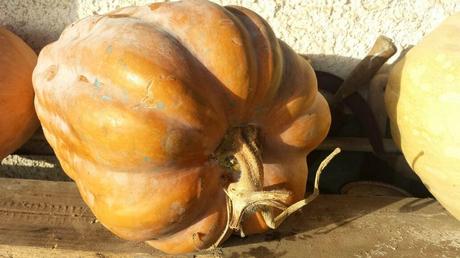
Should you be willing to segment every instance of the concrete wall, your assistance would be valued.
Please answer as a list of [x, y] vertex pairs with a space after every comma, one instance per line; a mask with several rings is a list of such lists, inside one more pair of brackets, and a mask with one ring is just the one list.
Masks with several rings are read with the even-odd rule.
[[[223, 5], [233, 4], [245, 6], [255, 11], [268, 20], [278, 36], [289, 44], [298, 52], [310, 55], [316, 68], [335, 73], [344, 76], [365, 55], [377, 36], [382, 34], [392, 38], [400, 49], [404, 49], [418, 42], [426, 33], [430, 31], [447, 16], [460, 10], [460, 0], [212, 0]], [[37, 50], [47, 43], [55, 40], [66, 25], [77, 19], [85, 17], [94, 13], [102, 13], [121, 7], [131, 5], [140, 5], [156, 1], [142, 0], [34, 0], [0, 0], [0, 25], [5, 25], [23, 37]]]

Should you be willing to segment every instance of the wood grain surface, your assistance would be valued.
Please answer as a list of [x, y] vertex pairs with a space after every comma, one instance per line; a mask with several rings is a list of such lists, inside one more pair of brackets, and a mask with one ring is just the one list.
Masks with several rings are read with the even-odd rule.
[[[433, 199], [400, 198], [386, 197], [362, 197], [343, 195], [321, 195], [317, 200], [289, 218], [280, 228], [262, 235], [252, 236], [243, 239], [235, 236], [227, 241], [222, 248], [182, 256], [186, 257], [257, 257], [261, 258], [280, 257], [460, 257], [460, 223], [450, 215]], [[91, 212], [82, 201], [74, 182], [58, 182], [2, 178], [0, 182], [0, 257], [161, 257], [165, 255], [140, 242], [132, 242], [119, 239], [106, 230], [93, 216]]]

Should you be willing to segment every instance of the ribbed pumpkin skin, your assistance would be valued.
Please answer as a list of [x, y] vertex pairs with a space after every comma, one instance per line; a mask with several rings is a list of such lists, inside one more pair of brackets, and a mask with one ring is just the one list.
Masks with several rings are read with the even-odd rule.
[[[36, 93], [35, 105], [47, 139], [55, 151], [65, 171], [77, 184], [83, 198], [100, 222], [117, 235], [126, 239], [147, 240], [150, 245], [169, 253], [189, 252], [208, 247], [218, 239], [223, 231], [227, 221], [226, 199], [223, 189], [227, 186], [226, 173], [211, 157], [228, 129], [235, 126], [254, 124], [260, 128], [263, 138], [264, 186], [289, 190], [293, 193], [292, 203], [304, 197], [307, 174], [305, 156], [323, 140], [329, 129], [330, 115], [327, 103], [318, 92], [314, 72], [308, 63], [275, 37], [270, 27], [255, 13], [240, 7], [224, 7], [205, 1], [182, 1], [121, 9], [106, 15], [89, 17], [70, 26], [64, 31], [59, 40], [43, 49], [33, 76]], [[262, 232], [268, 228], [258, 216], [252, 216], [244, 225], [246, 233]]]
[[385, 99], [390, 120], [393, 138], [400, 147], [408, 163], [440, 203], [458, 219], [460, 219], [460, 81], [460, 13], [449, 18], [412, 49], [408, 53], [392, 70], [385, 94]]
[[34, 94], [31, 77], [37, 60], [37, 56], [31, 48], [16, 35], [0, 26], [0, 124], [0, 160], [17, 149], [27, 141], [38, 127], [39, 123], [34, 108]]

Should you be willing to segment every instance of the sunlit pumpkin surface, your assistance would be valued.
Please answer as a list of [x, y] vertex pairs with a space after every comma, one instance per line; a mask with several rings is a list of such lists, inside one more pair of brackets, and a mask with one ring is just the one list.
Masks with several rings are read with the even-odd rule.
[[[189, 252], [210, 247], [223, 235], [228, 219], [226, 189], [235, 178], [228, 174], [234, 173], [216, 161], [216, 151], [231, 128], [251, 125], [259, 129], [264, 189], [289, 191], [290, 195], [287, 206], [304, 197], [307, 174], [306, 155], [323, 140], [329, 129], [330, 115], [327, 103], [318, 91], [314, 72], [309, 64], [284, 43], [276, 38], [268, 24], [256, 14], [242, 7], [224, 7], [205, 1], [182, 1], [121, 9], [108, 14], [89, 17], [69, 26], [58, 40], [43, 49], [33, 76], [36, 93], [35, 106], [46, 136], [66, 172], [77, 184], [83, 198], [101, 223], [120, 237], [132, 240], [146, 240], [150, 245], [169, 253]], [[267, 227], [259, 213], [255, 212], [244, 220], [243, 227], [246, 234], [265, 231]]]
[[39, 123], [34, 108], [34, 93], [32, 85], [31, 76], [37, 60], [37, 57], [33, 50], [16, 35], [0, 26], [0, 161], [6, 156], [14, 151], [27, 141], [38, 127]]
[[408, 53], [392, 70], [385, 94], [385, 100], [391, 122], [393, 137], [401, 149], [408, 163], [419, 176], [428, 189], [447, 210], [460, 220], [460, 85], [460, 13], [450, 17], [412, 49]]

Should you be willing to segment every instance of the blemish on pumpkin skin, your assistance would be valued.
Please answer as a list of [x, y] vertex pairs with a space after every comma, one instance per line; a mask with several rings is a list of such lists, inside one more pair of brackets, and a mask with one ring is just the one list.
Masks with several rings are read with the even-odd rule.
[[79, 81], [83, 82], [88, 83], [89, 81], [87, 77], [83, 75], [80, 75], [79, 77]]
[[106, 53], [111, 54], [113, 50], [113, 49], [112, 45], [109, 45], [106, 49]]
[[147, 163], [151, 161], [151, 158], [147, 156], [146, 155], [143, 159], [145, 160], [143, 161]]
[[95, 79], [93, 84], [96, 88], [100, 88], [101, 84], [99, 80], [96, 78]]
[[53, 65], [49, 66], [46, 72], [45, 79], [48, 81], [52, 80], [56, 75], [58, 70], [58, 66], [56, 65]]
[[145, 97], [143, 98], [149, 98], [149, 95], [150, 97], [153, 93], [152, 86], [152, 80], [151, 80], [149, 81], [148, 81], [146, 89]]
[[161, 6], [161, 3], [156, 3], [152, 4], [149, 6], [151, 11], [155, 11], [157, 9]]
[[243, 45], [241, 41], [241, 39], [237, 38], [232, 38], [232, 42], [236, 45], [241, 46]]
[[130, 17], [130, 15], [128, 14], [108, 14], [107, 17], [112, 18], [123, 18]]
[[110, 96], [104, 95], [100, 98], [104, 101], [111, 101], [112, 99]]
[[165, 104], [164, 103], [160, 101], [161, 102], [157, 102], [154, 104], [154, 108], [159, 110], [163, 110], [165, 108]]
[[234, 25], [234, 22], [230, 19], [223, 19], [218, 23], [222, 26], [223, 25], [230, 25], [230, 26]]
[[185, 208], [178, 202], [173, 202], [170, 207], [170, 211], [175, 215], [180, 215], [184, 213], [185, 212]]
[[182, 136], [180, 132], [176, 130], [168, 130], [168, 133], [164, 139], [163, 137], [163, 147], [167, 155], [171, 156], [175, 156], [177, 153], [177, 147], [180, 142], [181, 142]]

